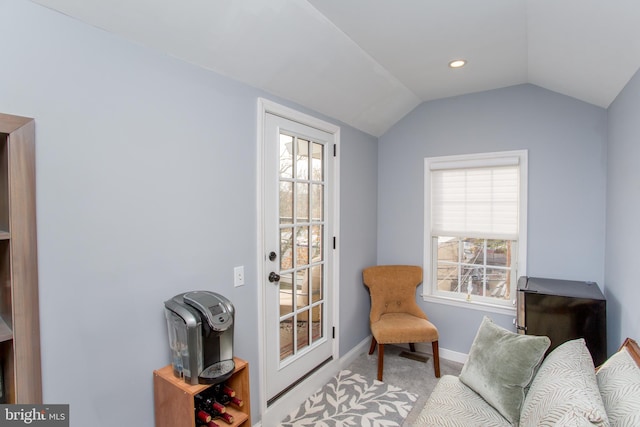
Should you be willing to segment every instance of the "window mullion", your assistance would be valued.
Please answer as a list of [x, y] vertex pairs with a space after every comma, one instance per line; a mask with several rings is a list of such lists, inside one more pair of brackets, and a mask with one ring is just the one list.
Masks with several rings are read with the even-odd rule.
[[488, 243], [487, 239], [483, 239], [483, 264], [482, 285], [482, 294], [485, 298], [486, 297], [487, 281], [487, 253], [488, 253], [487, 249]]

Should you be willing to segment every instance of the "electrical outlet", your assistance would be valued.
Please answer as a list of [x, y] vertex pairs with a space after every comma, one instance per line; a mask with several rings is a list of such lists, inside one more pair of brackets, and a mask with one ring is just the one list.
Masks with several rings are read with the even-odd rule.
[[238, 267], [234, 267], [234, 286], [237, 287], [242, 286], [245, 284], [244, 271], [244, 267], [242, 266], [236, 266]]

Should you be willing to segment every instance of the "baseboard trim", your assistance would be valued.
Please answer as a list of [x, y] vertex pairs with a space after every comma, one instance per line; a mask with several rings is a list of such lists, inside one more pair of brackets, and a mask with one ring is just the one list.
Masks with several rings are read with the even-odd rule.
[[[440, 347], [439, 350], [439, 354], [440, 358], [464, 364], [468, 358], [468, 354], [458, 352], [444, 348]], [[428, 354], [432, 356], [432, 347], [430, 343], [416, 343], [415, 345], [416, 351], [423, 353]], [[395, 344], [399, 347], [409, 349], [409, 344]]]
[[445, 349], [441, 348], [443, 349], [439, 349], [439, 353], [442, 358], [452, 361], [464, 364], [467, 360], [468, 358], [468, 354], [458, 352], [451, 350]]
[[350, 365], [361, 355], [366, 352], [368, 352], [368, 348], [370, 344], [371, 340], [371, 336], [369, 336], [363, 340], [341, 358], [339, 359], [340, 369], [344, 369]]

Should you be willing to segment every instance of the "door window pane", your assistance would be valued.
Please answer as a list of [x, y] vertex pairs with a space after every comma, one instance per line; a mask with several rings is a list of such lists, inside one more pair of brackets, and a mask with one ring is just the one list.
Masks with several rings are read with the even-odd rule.
[[296, 309], [300, 309], [309, 305], [309, 294], [308, 269], [299, 270], [296, 274], [296, 284], [297, 282], [296, 291], [296, 300], [297, 302]]
[[280, 229], [280, 270], [286, 270], [291, 268], [293, 264], [293, 228], [289, 227]]
[[280, 154], [279, 173], [281, 178], [293, 178], [293, 173], [292, 169], [293, 163], [293, 158], [292, 154], [293, 146], [293, 137], [288, 135], [280, 134]]
[[309, 183], [296, 183], [296, 217], [297, 221], [302, 222], [309, 222]]
[[285, 181], [281, 181], [280, 183], [279, 200], [280, 224], [289, 224], [293, 222], [293, 183]]
[[297, 147], [296, 166], [296, 178], [298, 179], [309, 180], [309, 140], [298, 139]]
[[323, 306], [324, 305], [320, 304], [313, 307], [312, 312], [312, 342], [313, 342], [323, 337], [323, 333], [322, 310]]
[[288, 357], [293, 354], [293, 349], [294, 331], [293, 326], [294, 318], [290, 316], [289, 318], [282, 320], [279, 327], [280, 333], [280, 361]]
[[323, 238], [323, 226], [319, 225], [315, 225], [311, 227], [311, 262], [315, 263], [323, 260], [322, 244]]
[[321, 184], [312, 184], [311, 205], [312, 221], [322, 221], [324, 218], [324, 186]]
[[292, 277], [291, 273], [280, 274], [281, 278], [278, 283], [280, 291], [279, 297], [280, 305], [280, 316], [284, 316], [293, 312], [293, 296]]
[[309, 311], [305, 310], [297, 315], [297, 344], [296, 348], [299, 351], [309, 345]]
[[315, 181], [322, 181], [324, 178], [324, 169], [323, 165], [324, 153], [324, 145], [313, 142], [312, 145], [312, 175], [311, 179]]
[[296, 266], [306, 266], [309, 262], [309, 226], [304, 226], [302, 227], [296, 227]]
[[322, 265], [316, 265], [311, 268], [311, 287], [312, 303], [320, 301], [323, 297], [322, 292], [323, 288], [323, 284]]

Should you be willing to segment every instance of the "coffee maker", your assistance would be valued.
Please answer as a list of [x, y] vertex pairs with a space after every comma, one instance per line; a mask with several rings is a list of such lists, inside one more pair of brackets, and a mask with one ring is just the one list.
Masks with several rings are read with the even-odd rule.
[[164, 303], [172, 358], [173, 373], [176, 377], [183, 378], [188, 384], [216, 384], [224, 381], [231, 376], [235, 368], [233, 357], [233, 339], [234, 307], [228, 299], [216, 293], [208, 291], [192, 291], [177, 295]]

